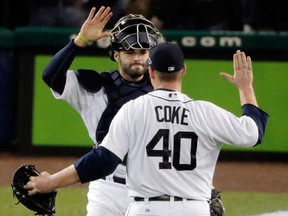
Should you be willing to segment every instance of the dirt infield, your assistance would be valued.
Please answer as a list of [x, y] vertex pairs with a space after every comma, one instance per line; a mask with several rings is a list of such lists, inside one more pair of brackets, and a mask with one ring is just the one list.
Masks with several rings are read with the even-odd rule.
[[[276, 162], [272, 163], [264, 162], [230, 162], [224, 161], [222, 162], [218, 162], [216, 169], [214, 182], [214, 186], [218, 189], [225, 191], [269, 192], [276, 193], [288, 193], [288, 186], [287, 182], [288, 176], [288, 163], [282, 163]], [[9, 185], [14, 172], [21, 164], [34, 164], [39, 171], [43, 171], [45, 170], [51, 173], [55, 172], [69, 165], [75, 161], [78, 157], [62, 157], [64, 156], [55, 157], [39, 156], [37, 157], [16, 155], [11, 153], [4, 152], [0, 152], [0, 185]]]

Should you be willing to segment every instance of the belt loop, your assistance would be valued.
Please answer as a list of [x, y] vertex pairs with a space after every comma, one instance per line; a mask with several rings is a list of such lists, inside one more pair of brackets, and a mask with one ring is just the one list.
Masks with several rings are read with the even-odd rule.
[[113, 181], [112, 176], [110, 175], [108, 176], [106, 176], [105, 180], [109, 181]]
[[187, 203], [188, 203], [186, 198], [183, 198], [183, 206], [186, 207], [187, 207]]
[[144, 198], [144, 202], [147, 206], [149, 203], [149, 198]]
[[170, 198], [170, 202], [169, 200], [170, 207], [173, 207], [174, 203], [174, 197], [171, 196]]

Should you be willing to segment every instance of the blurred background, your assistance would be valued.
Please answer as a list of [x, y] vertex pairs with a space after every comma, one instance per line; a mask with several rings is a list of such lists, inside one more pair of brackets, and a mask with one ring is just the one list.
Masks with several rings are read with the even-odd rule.
[[109, 24], [111, 27], [121, 16], [131, 13], [138, 13], [153, 21], [158, 28], [163, 29], [169, 29], [210, 30], [223, 30], [258, 31], [262, 30], [277, 31], [287, 31], [288, 29], [286, 6], [285, 1], [277, 0], [272, 1], [268, 0], [180, 0], [176, 1], [170, 0], [107, 0], [103, 1], [89, 0], [51, 0], [47, 1], [41, 0], [24, 0], [20, 1], [12, 0], [2, 0], [0, 4], [0, 26], [11, 29], [14, 29], [20, 26], [41, 26], [74, 27], [79, 28], [86, 18], [88, 13], [92, 6], [99, 7], [103, 5], [111, 7], [114, 15]]

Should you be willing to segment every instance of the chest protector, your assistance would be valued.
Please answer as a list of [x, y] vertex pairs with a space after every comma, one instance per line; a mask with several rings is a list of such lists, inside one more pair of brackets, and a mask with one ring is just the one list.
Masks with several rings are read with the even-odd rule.
[[[99, 73], [93, 70], [80, 69], [80, 70], [75, 71], [78, 80], [81, 85], [85, 89], [90, 92], [97, 92], [103, 87], [108, 99], [108, 103], [106, 108], [102, 114], [95, 132], [96, 134], [97, 143], [100, 143], [108, 132], [111, 122], [114, 117], [121, 107], [127, 102], [140, 96], [152, 91], [153, 89], [150, 80], [149, 75], [145, 74], [143, 79], [139, 82], [135, 83], [129, 82], [124, 80], [121, 76], [117, 70], [106, 72]], [[122, 163], [122, 164], [126, 164], [126, 156]]]
[[147, 73], [144, 77], [139, 83], [133, 83], [125, 81], [120, 75], [118, 71], [113, 71], [111, 72], [105, 72], [101, 73], [103, 80], [103, 86], [107, 95], [108, 99], [107, 107], [102, 114], [98, 126], [96, 130], [96, 134], [97, 142], [101, 142], [107, 133], [111, 122], [114, 117], [120, 108], [127, 102], [140, 96], [152, 91], [153, 88]]
[[124, 80], [121, 76], [117, 70], [106, 72], [99, 73], [93, 70], [80, 69], [80, 70], [75, 71], [78, 80], [81, 85], [85, 89], [90, 92], [97, 92], [103, 87], [108, 99], [108, 103], [106, 108], [102, 114], [96, 129], [96, 138], [97, 144], [101, 142], [107, 133], [111, 122], [114, 117], [123, 104], [129, 101], [147, 93], [153, 90], [148, 74], [145, 74], [143, 79], [140, 81], [135, 83]]

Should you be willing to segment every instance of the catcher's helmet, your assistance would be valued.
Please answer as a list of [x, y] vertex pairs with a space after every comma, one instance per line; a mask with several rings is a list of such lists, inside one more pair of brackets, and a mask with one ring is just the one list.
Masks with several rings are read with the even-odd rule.
[[123, 17], [116, 23], [111, 31], [113, 35], [111, 42], [109, 53], [111, 59], [115, 61], [114, 56], [114, 51], [116, 50], [118, 51], [123, 49], [127, 50], [132, 49], [150, 49], [154, 45], [164, 40], [163, 36], [159, 31], [153, 24], [151, 21], [147, 20], [144, 16], [137, 14], [130, 14]]

